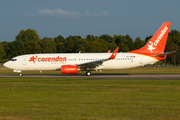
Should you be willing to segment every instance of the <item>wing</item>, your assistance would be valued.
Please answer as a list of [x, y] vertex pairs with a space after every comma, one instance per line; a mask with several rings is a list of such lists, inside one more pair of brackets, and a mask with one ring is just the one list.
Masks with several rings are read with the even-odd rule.
[[84, 63], [80, 64], [77, 64], [77, 66], [83, 69], [90, 68], [97, 68], [97, 67], [102, 65], [102, 63], [107, 61], [110, 60], [114, 59], [116, 56], [119, 49], [119, 47], [116, 48], [116, 49], [110, 57], [106, 59], [94, 61]]

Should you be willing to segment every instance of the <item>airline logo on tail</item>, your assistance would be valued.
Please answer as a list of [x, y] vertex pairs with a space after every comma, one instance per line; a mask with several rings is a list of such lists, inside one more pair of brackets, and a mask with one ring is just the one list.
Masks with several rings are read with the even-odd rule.
[[171, 22], [164, 22], [163, 24], [153, 36], [145, 46], [136, 50], [131, 51], [128, 53], [133, 53], [146, 55], [151, 56], [156, 54], [160, 54], [164, 53], [164, 48], [165, 50], [166, 43], [168, 36], [168, 35], [170, 28]]
[[[157, 46], [160, 41], [168, 29], [168, 27], [165, 27], [163, 30], [161, 30], [161, 34], [157, 38], [156, 41], [153, 43], [150, 41], [148, 45], [148, 50], [150, 50], [152, 54], [154, 49], [155, 51], [156, 47], [154, 47], [154, 46]], [[155, 45], [153, 46], [153, 45]]]
[[148, 44], [148, 50], [152, 51], [150, 52], [152, 53], [155, 48], [156, 50], [156, 47], [153, 47], [153, 44], [150, 40], [150, 44]]

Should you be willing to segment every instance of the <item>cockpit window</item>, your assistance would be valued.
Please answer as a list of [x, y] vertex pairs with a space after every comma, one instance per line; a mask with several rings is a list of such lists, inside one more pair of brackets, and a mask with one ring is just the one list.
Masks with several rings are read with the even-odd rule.
[[17, 59], [11, 59], [11, 61], [17, 61]]

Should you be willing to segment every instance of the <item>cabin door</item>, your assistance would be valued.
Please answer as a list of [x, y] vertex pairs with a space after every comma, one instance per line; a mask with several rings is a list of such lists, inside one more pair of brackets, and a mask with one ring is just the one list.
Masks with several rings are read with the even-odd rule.
[[27, 65], [27, 57], [23, 57], [22, 62], [23, 65]]

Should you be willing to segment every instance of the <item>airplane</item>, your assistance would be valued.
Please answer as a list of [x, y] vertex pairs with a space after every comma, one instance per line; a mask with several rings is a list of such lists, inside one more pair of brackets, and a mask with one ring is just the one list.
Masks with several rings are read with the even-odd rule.
[[168, 35], [170, 28], [171, 22], [164, 22], [163, 24], [150, 40], [149, 40], [145, 46], [139, 49], [131, 51], [126, 53], [121, 53], [123, 52], [118, 53], [119, 47], [117, 47], [113, 53], [107, 52], [109, 53], [55, 53], [33, 54], [20, 55], [20, 56], [15, 57], [3, 64], [6, 67], [13, 70], [16, 72], [20, 73], [20, 76], [24, 76], [23, 75], [22, 71], [47, 71], [54, 70], [61, 71], [62, 74], [76, 74], [80, 71], [86, 71], [86, 75], [89, 76], [91, 75], [91, 71], [121, 69], [125, 69], [138, 67], [150, 64], [153, 64], [166, 58], [166, 56], [174, 52], [175, 51], [169, 52], [164, 52], [165, 47]]

